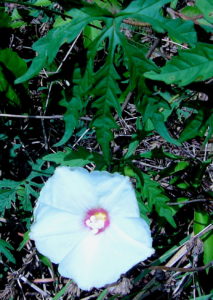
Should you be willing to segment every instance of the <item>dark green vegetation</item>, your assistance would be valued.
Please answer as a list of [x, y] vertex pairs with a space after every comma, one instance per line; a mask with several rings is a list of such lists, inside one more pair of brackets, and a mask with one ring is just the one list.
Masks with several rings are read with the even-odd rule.
[[[61, 0], [57, 2], [48, 0], [8, 1], [0, 0], [0, 215], [1, 237], [0, 241], [1, 269], [0, 273], [2, 285], [0, 299], [61, 299], [101, 299], [210, 299], [212, 290], [208, 279], [213, 271], [210, 267], [213, 259], [213, 237], [211, 225], [212, 205], [212, 178], [213, 120], [211, 99], [213, 67], [212, 22], [213, 1], [162, 0], [110, 1], [77, 1]], [[122, 173], [131, 177], [135, 186], [142, 217], [150, 219], [156, 253], [151, 259], [131, 270], [118, 285], [104, 290], [94, 290], [87, 293], [79, 291], [73, 284], [60, 277], [55, 266], [37, 253], [33, 244], [28, 238], [28, 232], [32, 218], [32, 208], [44, 182], [52, 173], [56, 165], [76, 166]], [[181, 269], [167, 270], [164, 266]]]

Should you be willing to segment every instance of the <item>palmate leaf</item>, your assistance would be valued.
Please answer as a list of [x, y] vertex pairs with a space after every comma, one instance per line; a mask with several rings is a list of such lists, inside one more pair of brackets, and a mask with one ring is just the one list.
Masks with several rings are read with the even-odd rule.
[[174, 57], [163, 67], [161, 69], [159, 74], [153, 71], [145, 72], [144, 76], [150, 79], [163, 81], [168, 84], [176, 84], [180, 86], [184, 86], [193, 82], [194, 81], [202, 81], [212, 77], [213, 75], [213, 46], [209, 44], [202, 43], [198, 43], [194, 49], [186, 50], [180, 50], [178, 56]]

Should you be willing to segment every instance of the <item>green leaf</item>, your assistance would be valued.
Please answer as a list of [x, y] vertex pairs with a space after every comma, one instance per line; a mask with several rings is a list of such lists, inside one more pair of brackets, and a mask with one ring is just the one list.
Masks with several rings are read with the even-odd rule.
[[[154, 181], [149, 175], [144, 173], [139, 169], [134, 166], [128, 162], [128, 165], [125, 166], [123, 171], [125, 175], [136, 178], [136, 193], [140, 210], [142, 217], [149, 222], [147, 219], [146, 214], [153, 211], [154, 208], [160, 217], [166, 220], [175, 228], [176, 226], [173, 216], [176, 212], [176, 211], [170, 207], [167, 203], [169, 199], [164, 193], [163, 189], [158, 182]], [[147, 199], [147, 205], [145, 202]], [[142, 202], [141, 200], [142, 197]]]
[[102, 148], [104, 157], [107, 163], [109, 163], [111, 158], [109, 145], [112, 140], [113, 140], [113, 136], [112, 129], [114, 129], [118, 128], [118, 126], [114, 120], [111, 114], [111, 112], [107, 105], [101, 108], [100, 109], [96, 115], [95, 119], [92, 122], [91, 126], [95, 128], [97, 137], [97, 139]]
[[174, 162], [169, 165], [170, 166], [166, 168], [159, 172], [159, 174], [161, 178], [164, 177], [170, 176], [175, 174], [186, 169], [190, 166], [190, 162], [186, 161], [181, 161], [179, 162]]
[[17, 247], [17, 251], [21, 251], [29, 240], [30, 240], [29, 233], [29, 231], [28, 231], [24, 233], [23, 239], [18, 248]]
[[15, 258], [11, 252], [10, 250], [14, 250], [14, 249], [11, 245], [11, 244], [2, 239], [0, 239], [0, 254], [2, 254], [11, 262], [15, 264], [16, 262]]
[[5, 74], [0, 65], [0, 82], [1, 80], [0, 93], [2, 93], [7, 98], [12, 105], [20, 105], [20, 100], [15, 91], [13, 87], [11, 82], [6, 78]]
[[[100, 33], [100, 29], [97, 29], [100, 28], [101, 28], [101, 22], [97, 20], [95, 20], [85, 27], [83, 31], [84, 41], [84, 47], [87, 48], [91, 45], [91, 44], [97, 37]], [[89, 26], [92, 25], [96, 27]], [[98, 28], [94, 28], [97, 27], [99, 27]]]
[[64, 135], [63, 136], [59, 142], [54, 145], [55, 146], [60, 146], [66, 143], [73, 134], [73, 133], [79, 122], [79, 120], [83, 112], [83, 108], [87, 105], [87, 101], [84, 99], [88, 89], [89, 88], [91, 68], [90, 64], [88, 62], [88, 65], [83, 77], [82, 79], [81, 72], [80, 68], [76, 67], [74, 71], [73, 78], [73, 82], [74, 86], [72, 90], [73, 92], [73, 96], [70, 101], [66, 101], [66, 95], [65, 95], [63, 100], [59, 103], [60, 105], [65, 107], [66, 111], [64, 115], [65, 129]]
[[170, 133], [169, 133], [167, 128], [165, 124], [163, 115], [159, 113], [154, 113], [154, 114], [151, 120], [153, 124], [156, 131], [167, 141], [175, 145], [179, 146], [182, 144], [179, 141], [171, 137]]
[[132, 140], [129, 145], [128, 150], [125, 155], [124, 158], [124, 159], [128, 159], [133, 156], [136, 150], [140, 143], [140, 140], [138, 135], [137, 134], [133, 134], [135, 135], [132, 135]]
[[93, 152], [91, 152], [80, 146], [77, 150], [73, 150], [69, 148], [65, 148], [64, 152], [60, 151], [56, 153], [50, 154], [43, 157], [43, 160], [54, 162], [61, 165], [65, 166], [76, 167], [82, 167], [90, 163], [94, 163], [98, 169], [101, 169], [104, 165], [103, 158], [100, 154]]
[[51, 299], [53, 300], [57, 300], [61, 299], [61, 298], [67, 291], [69, 287], [72, 282], [70, 279], [63, 288]]
[[[213, 232], [211, 231], [207, 233], [201, 238], [203, 242], [204, 254], [203, 258], [204, 264], [207, 264], [213, 261], [213, 253], [212, 248], [213, 250]], [[196, 210], [194, 216], [194, 234], [196, 234], [203, 230], [204, 228], [210, 224], [211, 224], [211, 221], [209, 216], [207, 213], [207, 212], [200, 210]]]
[[[60, 16], [56, 17], [54, 22], [53, 24], [53, 28], [56, 28], [64, 25], [70, 23], [70, 19], [68, 18], [64, 18]], [[69, 15], [69, 13], [66, 14]]]
[[20, 99], [17, 93], [16, 88], [13, 82], [14, 81], [14, 77], [16, 78], [26, 72], [27, 68], [27, 66], [23, 59], [20, 58], [17, 53], [13, 51], [10, 49], [2, 49], [4, 50], [0, 50], [0, 79], [1, 83], [0, 88], [0, 94], [1, 92], [5, 94], [6, 98], [8, 98], [12, 104], [20, 105]]
[[209, 160], [202, 161], [198, 161], [191, 169], [191, 173], [190, 184], [195, 188], [199, 188], [203, 183], [204, 180], [205, 182], [205, 178], [204, 176], [206, 172], [208, 166], [212, 163], [212, 159], [207, 159]]
[[195, 46], [197, 42], [197, 36], [196, 32], [194, 28], [194, 23], [191, 21], [186, 21], [179, 19], [174, 19], [170, 20], [165, 20], [163, 26], [168, 33], [169, 37], [174, 41], [178, 43], [186, 43], [192, 46]]
[[213, 1], [211, 0], [204, 1], [202, 0], [196, 0], [196, 5], [200, 10], [204, 16], [204, 17], [208, 22], [213, 23]]
[[173, 174], [186, 169], [191, 164], [187, 161], [180, 161], [182, 162], [177, 162], [175, 166], [174, 165], [174, 169], [171, 174]]
[[150, 16], [150, 18], [160, 18], [161, 16], [161, 14], [159, 12], [163, 5], [171, 1], [169, 0], [162, 0], [158, 1], [154, 0], [134, 0], [136, 1], [131, 1], [131, 2], [127, 8], [119, 13], [119, 15], [127, 15], [136, 14], [144, 16]]
[[193, 113], [186, 123], [183, 130], [180, 135], [179, 140], [180, 142], [184, 142], [190, 139], [194, 138], [198, 136], [203, 137], [206, 133], [207, 129], [208, 130], [208, 134], [206, 136], [206, 141], [211, 137], [213, 130], [213, 115], [209, 109], [204, 107], [202, 107], [196, 112], [198, 113]]
[[39, 160], [34, 164], [32, 164], [32, 171], [26, 179], [22, 181], [15, 181], [6, 179], [0, 180], [0, 215], [4, 215], [5, 210], [11, 208], [11, 203], [16, 201], [17, 198], [20, 202], [19, 204], [21, 208], [27, 211], [31, 211], [32, 209], [31, 198], [32, 196], [36, 198], [38, 197], [38, 192], [32, 187], [41, 188], [43, 185], [33, 181], [36, 177], [47, 176], [49, 177], [53, 172], [52, 166], [47, 169], [42, 169], [44, 162], [45, 161]]
[[142, 190], [142, 197], [146, 200], [148, 201], [148, 207], [151, 212], [154, 206], [156, 211], [159, 215], [159, 216], [165, 218], [175, 229], [176, 225], [173, 216], [174, 212], [171, 207], [166, 204], [169, 200], [169, 199], [164, 193], [162, 188], [159, 183], [151, 179], [149, 175], [143, 173], [144, 183]]
[[165, 4], [171, 1], [163, 0], [159, 1], [153, 0], [140, 0], [136, 1], [132, 1], [128, 7], [124, 10], [119, 13], [119, 15], [123, 15], [126, 17], [138, 20], [142, 22], [146, 22], [151, 24], [156, 31], [161, 32], [168, 32], [168, 35], [173, 39], [181, 43], [187, 43], [191, 45], [195, 44], [197, 40], [196, 32], [193, 26], [193, 21], [185, 21], [178, 19], [173, 20], [164, 18], [161, 13], [160, 9], [161, 10], [164, 4]]
[[80, 116], [81, 116], [82, 108], [83, 108], [81, 98], [79, 97], [77, 98], [72, 98], [69, 102], [65, 99], [61, 100], [59, 104], [62, 106], [66, 107], [66, 111], [64, 115], [65, 128], [65, 132], [63, 136], [59, 142], [54, 145], [56, 147], [60, 146], [66, 143], [72, 135], [74, 130], [78, 124]]
[[120, 77], [116, 70], [114, 66], [114, 55], [116, 48], [120, 43], [119, 35], [117, 33], [119, 30], [119, 19], [118, 21], [111, 19], [108, 20], [106, 20], [106, 28], [99, 37], [95, 39], [92, 45], [90, 46], [89, 57], [94, 59], [94, 55], [99, 44], [107, 38], [109, 39], [108, 54], [106, 61], [103, 67], [100, 69], [93, 75], [94, 79], [94, 83], [91, 92], [96, 98], [92, 105], [96, 109], [96, 113], [94, 118], [92, 121], [91, 126], [95, 128], [96, 132], [97, 139], [102, 149], [105, 160], [109, 163], [110, 161], [110, 149], [109, 145], [113, 137], [112, 129], [119, 128], [112, 116], [111, 110], [114, 108], [120, 116], [121, 112], [120, 104], [118, 100], [118, 96], [121, 92], [117, 81]]
[[32, 184], [32, 182], [34, 186], [40, 187], [43, 185], [39, 184], [35, 184], [33, 181], [35, 178], [43, 176], [46, 177], [48, 177], [53, 174], [54, 170], [54, 168], [52, 166], [48, 167], [48, 168], [44, 166], [45, 162], [43, 160], [39, 159], [35, 162], [37, 163], [31, 163], [32, 170], [28, 177], [26, 178], [26, 182]]
[[153, 126], [158, 133], [169, 142], [178, 146], [180, 146], [180, 141], [179, 143], [176, 139], [172, 138], [166, 127], [165, 122], [165, 118], [163, 114], [163, 109], [166, 109], [172, 111], [169, 106], [169, 104], [165, 101], [161, 99], [156, 97], [156, 98], [145, 96], [144, 96], [142, 100], [138, 103], [137, 107], [143, 118], [144, 125], [147, 126], [149, 120], [152, 122]]
[[144, 92], [149, 90], [148, 89], [145, 82], [145, 77], [142, 75], [146, 72], [152, 70], [157, 72], [157, 68], [155, 64], [150, 60], [146, 58], [147, 50], [145, 47], [137, 47], [127, 42], [126, 38], [125, 38], [121, 36], [122, 45], [124, 52], [124, 53], [127, 58], [128, 63], [128, 67], [130, 74], [130, 82], [132, 91], [136, 87], [138, 88], [137, 91], [139, 94], [146, 93]]
[[20, 182], [13, 181], [11, 180], [4, 179], [0, 181], [0, 215], [4, 215], [5, 210], [11, 208], [11, 203], [16, 201], [16, 190], [18, 187], [20, 183]]
[[195, 18], [197, 23], [208, 32], [212, 32], [213, 30], [213, 26], [205, 19], [200, 17], [202, 14], [201, 10], [196, 6], [185, 6], [180, 12], [184, 15], [189, 17], [191, 18]]
[[140, 159], [142, 156], [143, 158], [156, 159], [162, 159], [166, 158], [173, 159], [178, 159], [182, 158], [181, 156], [173, 154], [173, 153], [166, 152], [162, 149], [164, 148], [156, 148], [152, 150], [147, 152], [141, 153], [139, 155]]
[[27, 68], [26, 62], [21, 58], [19, 57], [17, 53], [8, 48], [6, 49], [0, 50], [0, 63], [4, 64], [5, 67], [13, 73], [15, 77], [19, 77], [20, 76], [25, 72], [26, 72]]
[[[26, 211], [32, 211], [32, 207], [31, 200], [32, 189], [29, 184], [25, 183], [22, 186], [21, 184], [17, 190], [17, 197], [21, 203], [21, 207]], [[37, 195], [38, 197], [38, 194]]]
[[53, 269], [53, 267], [51, 261], [48, 257], [42, 255], [38, 255], [40, 261], [46, 266], [51, 269]]
[[136, 167], [130, 162], [130, 164], [128, 161], [128, 164], [124, 166], [124, 167], [122, 171], [125, 176], [127, 176], [132, 177], [136, 179], [136, 188], [135, 190], [139, 208], [140, 214], [141, 217], [149, 224], [150, 224], [150, 220], [148, 219], [147, 215], [150, 211], [150, 210], [144, 200], [143, 196], [143, 192], [144, 180], [143, 175], [140, 169]]
[[65, 148], [65, 151], [58, 151], [58, 152], [46, 155], [42, 158], [43, 160], [48, 161], [55, 162], [57, 164], [65, 165], [63, 164], [67, 155], [73, 152], [73, 150], [69, 148]]
[[1, 7], [0, 8], [0, 28], [10, 28], [11, 26], [11, 17], [5, 12], [5, 8]]
[[106, 296], [108, 293], [108, 289], [107, 288], [103, 290], [98, 297], [97, 300], [104, 300]]
[[112, 11], [117, 9], [122, 5], [119, 2], [121, 1], [113, 0], [109, 0], [111, 1], [105, 0], [94, 0], [94, 1], [99, 7], [104, 8], [110, 11], [111, 9]]
[[33, 4], [37, 6], [42, 6], [40, 7], [44, 6], [48, 6], [52, 4], [53, 3], [49, 0], [38, 0]]
[[[22, 20], [22, 16], [19, 14], [18, 9], [14, 8], [12, 12], [11, 18], [12, 22], [11, 27], [14, 28], [21, 28], [19, 27], [23, 26], [28, 24]], [[26, 70], [25, 71], [26, 73]]]
[[78, 36], [85, 26], [93, 20], [91, 16], [77, 9], [74, 9], [69, 12], [73, 19], [70, 23], [67, 23], [59, 27], [53, 29], [49, 31], [47, 35], [43, 37], [33, 44], [32, 49], [39, 54], [34, 58], [30, 67], [24, 75], [19, 78], [14, 82], [20, 83], [25, 81], [33, 77], [39, 73], [41, 69], [50, 65], [53, 61], [60, 47], [65, 43], [70, 43]]
[[168, 84], [172, 83], [177, 85], [182, 86], [189, 84], [194, 81], [202, 81], [212, 77], [213, 75], [213, 46], [209, 44], [202, 43], [198, 43], [194, 49], [186, 50], [180, 50], [179, 55], [172, 58], [166, 65], [167, 66], [162, 67], [159, 75], [155, 72], [151, 71], [144, 74], [144, 76], [150, 79], [163, 81]]
[[141, 118], [137, 118], [136, 123], [136, 125], [137, 133], [132, 135], [132, 139], [129, 145], [128, 150], [125, 155], [124, 158], [125, 159], [129, 159], [135, 152], [141, 141], [142, 140], [146, 137], [152, 134], [148, 132], [143, 129], [143, 126]]

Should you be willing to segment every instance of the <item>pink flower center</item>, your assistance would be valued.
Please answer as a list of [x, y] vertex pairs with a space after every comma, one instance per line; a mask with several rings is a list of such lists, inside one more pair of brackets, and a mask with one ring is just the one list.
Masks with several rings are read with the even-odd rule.
[[99, 208], [95, 209], [92, 209], [87, 212], [84, 221], [84, 225], [89, 228], [92, 232], [92, 233], [97, 234], [103, 232], [109, 225], [110, 224], [108, 212], [105, 209]]

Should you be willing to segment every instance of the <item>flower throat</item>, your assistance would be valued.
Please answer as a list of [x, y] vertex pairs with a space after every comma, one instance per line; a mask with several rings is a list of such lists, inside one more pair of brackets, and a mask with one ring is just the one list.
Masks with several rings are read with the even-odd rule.
[[92, 209], [87, 212], [84, 221], [84, 225], [89, 228], [92, 232], [94, 234], [98, 234], [104, 231], [109, 225], [110, 224], [108, 212], [105, 209], [99, 208], [95, 209]]

